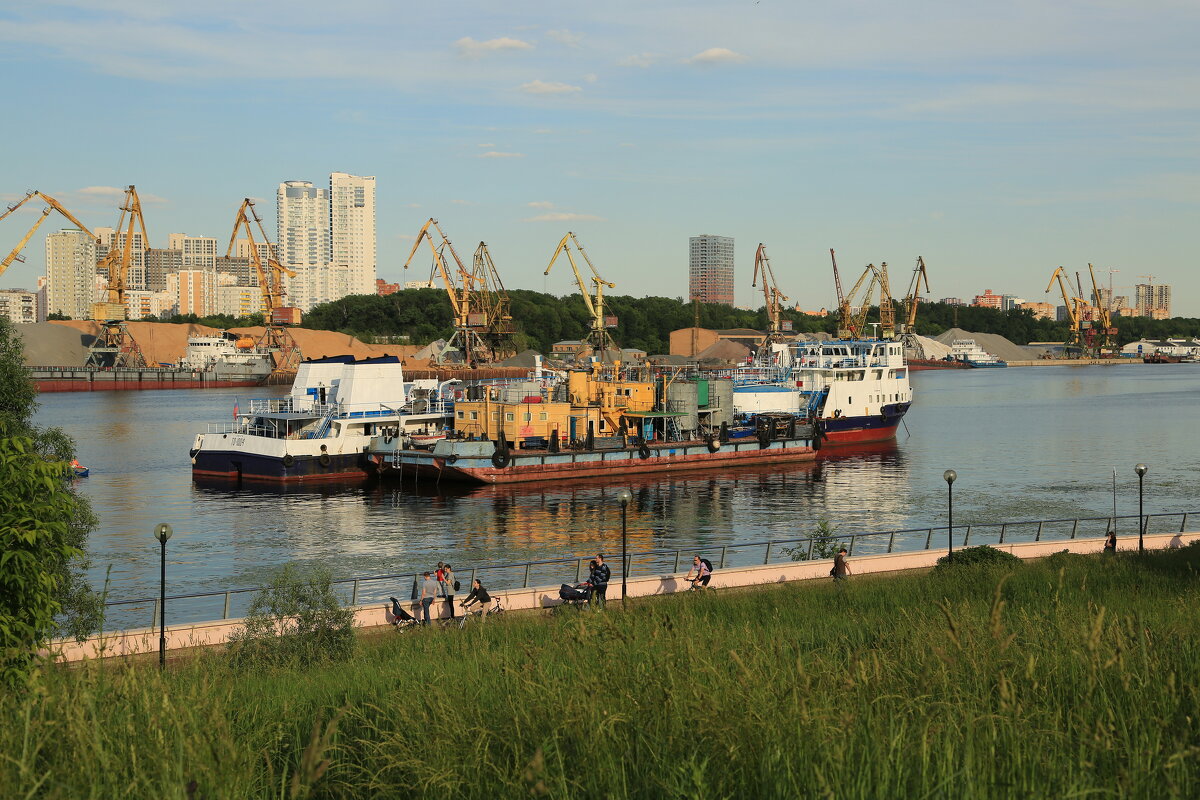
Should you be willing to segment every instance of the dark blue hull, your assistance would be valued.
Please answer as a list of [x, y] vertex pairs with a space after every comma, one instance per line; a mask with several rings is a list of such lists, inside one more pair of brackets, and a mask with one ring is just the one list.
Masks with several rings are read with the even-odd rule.
[[364, 479], [375, 474], [375, 466], [364, 453], [325, 455], [327, 463], [323, 463], [320, 456], [290, 456], [291, 464], [285, 464], [282, 458], [235, 451], [201, 451], [193, 455], [193, 475], [199, 477], [210, 477], [234, 480], [291, 481], [349, 480]]

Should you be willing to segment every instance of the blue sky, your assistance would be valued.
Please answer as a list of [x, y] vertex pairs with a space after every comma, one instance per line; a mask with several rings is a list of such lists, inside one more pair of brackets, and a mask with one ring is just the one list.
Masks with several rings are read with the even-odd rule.
[[[901, 290], [918, 253], [928, 263], [933, 296], [972, 296], [987, 288], [1040, 301], [1055, 265], [1085, 272], [1089, 261], [1125, 295], [1146, 273], [1174, 286], [1174, 313], [1200, 317], [1200, 277], [1193, 266], [1200, 187], [1200, 74], [1194, 38], [1200, 27], [1200, 4], [1167, 0], [967, 4], [942, 0], [651, 4], [619, 0], [582, 6], [527, 2], [412, 5], [392, 2], [47, 0], [0, 8], [0, 56], [7, 120], [0, 193], [9, 202], [35, 187], [61, 199], [89, 225], [114, 225], [119, 186], [138, 184], [153, 245], [174, 231], [226, 237], [242, 196], [264, 198], [260, 214], [273, 221], [275, 186], [288, 178], [324, 183], [337, 170], [378, 177], [379, 275], [399, 281], [412, 238], [427, 217], [437, 216], [462, 253], [486, 239], [507, 286], [570, 292], [569, 270], [541, 275], [559, 237], [574, 229], [617, 294], [686, 295], [688, 236], [710, 232], [737, 237], [739, 303], [759, 300], [749, 283], [755, 245], [765, 242], [783, 292], [809, 309], [833, 303], [827, 249], [836, 248], [844, 274], [887, 260]], [[0, 284], [32, 287], [44, 266], [40, 235]], [[0, 222], [0, 249], [16, 244], [35, 211]], [[427, 275], [424, 259], [407, 278]]]

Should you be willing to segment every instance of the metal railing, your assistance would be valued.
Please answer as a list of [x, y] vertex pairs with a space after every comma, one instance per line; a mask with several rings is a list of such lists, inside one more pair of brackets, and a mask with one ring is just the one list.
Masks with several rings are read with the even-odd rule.
[[[716, 569], [820, 559], [820, 546], [846, 545], [849, 556], [901, 552], [919, 552], [948, 546], [950, 530], [945, 526], [850, 533], [815, 534], [795, 538], [672, 549], [658, 549], [629, 553], [625, 569], [626, 578], [684, 571], [689, 568], [692, 555], [710, 557]], [[1137, 515], [960, 524], [953, 527], [955, 548], [992, 544], [1100, 538], [1112, 527], [1121, 533], [1136, 533]], [[592, 556], [566, 557], [480, 566], [456, 573], [464, 588], [459, 593], [464, 595], [473, 580], [487, 575], [486, 586], [492, 591], [581, 582], [586, 574], [585, 566]], [[421, 571], [349, 578], [332, 582], [351, 605], [385, 600], [390, 596], [416, 592]], [[245, 596], [267, 587], [250, 587], [167, 596], [168, 602], [208, 600], [211, 612], [201, 612], [194, 601], [190, 607], [196, 612], [180, 614], [177, 606], [171, 609], [173, 623], [231, 619], [231, 611], [245, 607]], [[1189, 519], [1200, 512], [1171, 512], [1145, 515], [1140, 521], [1146, 534], [1184, 533]], [[157, 596], [105, 602], [106, 608], [153, 609], [152, 624], [158, 619], [159, 603]], [[612, 557], [612, 582], [619, 581], [622, 567], [619, 555]]]

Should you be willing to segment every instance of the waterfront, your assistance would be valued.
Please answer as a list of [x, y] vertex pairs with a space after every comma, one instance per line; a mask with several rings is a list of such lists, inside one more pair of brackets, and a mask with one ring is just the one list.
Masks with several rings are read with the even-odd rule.
[[[895, 445], [850, 451], [790, 469], [671, 475], [636, 480], [629, 515], [630, 548], [711, 546], [805, 535], [825, 516], [842, 532], [945, 524], [944, 468], [956, 468], [956, 522], [1105, 515], [1111, 511], [1111, 468], [1118, 467], [1119, 513], [1137, 513], [1137, 487], [1132, 465], [1148, 462], [1147, 511], [1193, 510], [1192, 474], [1200, 459], [1193, 398], [1200, 371], [1197, 365], [1131, 365], [1110, 367], [923, 372], [912, 376], [916, 400]], [[221, 590], [259, 584], [263, 569], [292, 560], [325, 562], [338, 577], [413, 571], [446, 559], [458, 566], [589, 554], [618, 547], [620, 511], [613, 500], [614, 488], [598, 484], [470, 488], [443, 485], [253, 489], [193, 483], [186, 451], [195, 432], [230, 417], [234, 402], [284, 389], [42, 395], [38, 423], [61, 425], [77, 442], [81, 461], [94, 470], [82, 485], [101, 521], [90, 542], [97, 586], [111, 563], [111, 598], [146, 597], [157, 588], [157, 547], [149, 531], [161, 520], [174, 525], [169, 568], [172, 593]]]

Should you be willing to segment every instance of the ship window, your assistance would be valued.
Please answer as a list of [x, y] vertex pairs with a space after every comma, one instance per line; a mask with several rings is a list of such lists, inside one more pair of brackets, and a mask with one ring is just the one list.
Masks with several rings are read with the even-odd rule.
[[848, 397], [847, 399], [847, 403], [850, 404], [854, 403], [853, 402], [853, 398], [852, 397]]
[[495, 421], [499, 421], [500, 417], [500, 413], [498, 412], [492, 412], [492, 420]]
[[470, 414], [470, 418], [473, 420], [478, 420], [479, 418], [479, 412], [477, 411], [471, 411]]
[[528, 422], [532, 421], [532, 413], [530, 412], [525, 412], [524, 415], [524, 422]]
[[510, 412], [509, 412], [505, 414], [505, 421], [509, 422], [514, 421], [514, 413]]
[[548, 419], [548, 414], [545, 412], [541, 412], [539, 415], [539, 421], [547, 421]]
[[463, 411], [458, 411], [457, 414], [457, 418], [460, 419], [465, 419], [465, 415]]

